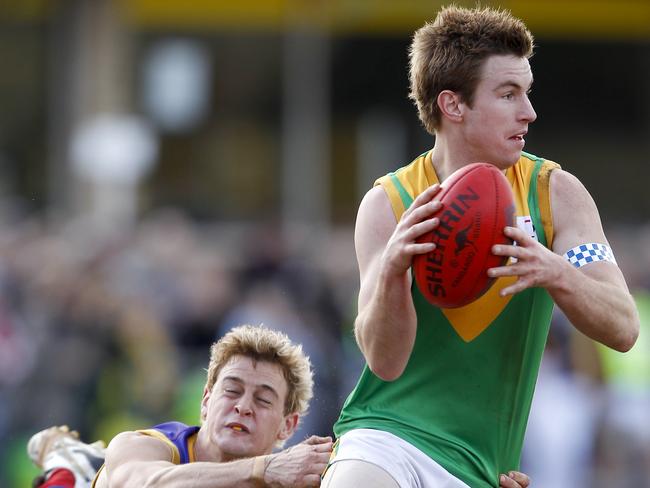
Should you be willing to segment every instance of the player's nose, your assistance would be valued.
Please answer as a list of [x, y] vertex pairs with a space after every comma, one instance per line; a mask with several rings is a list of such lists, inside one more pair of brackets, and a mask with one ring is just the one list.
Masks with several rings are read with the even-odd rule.
[[537, 117], [537, 115], [534, 109], [530, 99], [527, 95], [523, 100], [523, 105], [521, 111], [521, 119], [527, 122], [527, 123], [531, 123], [535, 121]]
[[249, 402], [244, 399], [241, 400], [234, 406], [236, 413], [242, 416], [248, 416], [252, 415], [252, 409]]

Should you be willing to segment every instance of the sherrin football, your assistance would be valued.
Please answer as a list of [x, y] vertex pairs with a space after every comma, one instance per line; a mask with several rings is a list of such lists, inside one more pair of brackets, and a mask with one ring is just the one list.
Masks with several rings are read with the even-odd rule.
[[455, 171], [441, 185], [441, 190], [434, 198], [441, 200], [443, 207], [436, 215], [441, 221], [437, 228], [419, 238], [417, 242], [434, 242], [437, 246], [432, 252], [416, 256], [412, 263], [417, 286], [428, 302], [440, 308], [457, 308], [468, 304], [483, 295], [495, 281], [487, 275], [487, 269], [504, 265], [508, 258], [491, 254], [493, 244], [512, 244], [511, 240], [503, 234], [504, 226], [514, 226], [514, 199], [508, 180], [498, 168], [488, 163], [474, 163]]

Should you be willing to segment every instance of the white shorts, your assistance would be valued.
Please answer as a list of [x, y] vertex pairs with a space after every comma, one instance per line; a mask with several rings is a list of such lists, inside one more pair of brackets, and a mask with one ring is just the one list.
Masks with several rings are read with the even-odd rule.
[[368, 462], [379, 466], [392, 476], [401, 488], [471, 488], [452, 475], [441, 466], [424, 453], [408, 442], [388, 432], [370, 429], [356, 429], [346, 433], [339, 438], [336, 453], [330, 464], [345, 460], [359, 460]]

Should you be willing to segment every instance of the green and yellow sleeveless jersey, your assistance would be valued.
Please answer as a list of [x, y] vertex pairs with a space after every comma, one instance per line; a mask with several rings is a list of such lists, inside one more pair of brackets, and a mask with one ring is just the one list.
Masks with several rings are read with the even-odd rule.
[[[412, 294], [418, 318], [415, 344], [404, 373], [396, 381], [386, 382], [374, 375], [366, 365], [356, 386], [347, 399], [334, 429], [337, 438], [355, 428], [379, 429], [398, 436], [414, 445], [472, 488], [499, 487], [498, 475], [519, 467], [522, 444], [537, 375], [549, 328], [553, 303], [545, 289], [533, 288], [509, 297], [499, 297], [499, 291], [515, 279], [510, 277], [498, 279], [488, 292], [474, 302], [458, 309], [439, 309], [429, 304], [413, 283]], [[518, 162], [505, 173], [515, 196], [517, 224], [544, 245], [551, 247], [553, 232], [549, 188], [550, 171], [560, 166], [523, 152]], [[386, 191], [398, 221], [416, 197], [438, 180], [428, 151], [407, 166], [376, 180]]]

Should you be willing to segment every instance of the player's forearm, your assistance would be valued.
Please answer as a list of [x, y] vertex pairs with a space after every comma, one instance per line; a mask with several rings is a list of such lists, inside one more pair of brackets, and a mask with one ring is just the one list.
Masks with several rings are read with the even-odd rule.
[[355, 335], [370, 369], [378, 376], [387, 381], [397, 379], [402, 373], [409, 359], [415, 339], [417, 324], [417, 320], [410, 289], [410, 279], [407, 273], [401, 276], [389, 277], [380, 273], [371, 297], [360, 310], [355, 323]]
[[556, 286], [548, 290], [556, 303], [575, 327], [589, 337], [609, 347], [622, 352], [629, 350], [634, 345], [639, 332], [639, 319], [634, 300], [627, 290], [610, 282], [601, 282], [581, 272], [567, 264]]
[[252, 478], [254, 458], [224, 463], [198, 462], [180, 465], [167, 466], [150, 473], [136, 472], [129, 476], [119, 476], [111, 480], [109, 487], [114, 488], [142, 487], [149, 488], [180, 488], [190, 486], [197, 488], [254, 488], [258, 486]]

